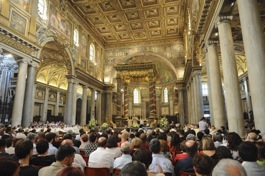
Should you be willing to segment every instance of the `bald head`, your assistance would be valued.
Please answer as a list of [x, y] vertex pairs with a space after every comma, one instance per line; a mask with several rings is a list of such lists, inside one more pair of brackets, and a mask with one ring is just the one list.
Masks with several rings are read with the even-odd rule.
[[68, 139], [66, 139], [62, 141], [61, 145], [69, 145], [73, 147], [73, 143], [72, 140]]
[[242, 165], [237, 161], [232, 159], [223, 159], [218, 162], [218, 163], [214, 168], [212, 174], [212, 176], [228, 175], [231, 176], [247, 176], [246, 172]]
[[121, 145], [121, 151], [125, 154], [129, 154], [131, 150], [130, 148], [131, 144], [127, 141], [125, 143], [124, 141]]
[[107, 139], [104, 137], [100, 137], [98, 140], [98, 147], [106, 147]]

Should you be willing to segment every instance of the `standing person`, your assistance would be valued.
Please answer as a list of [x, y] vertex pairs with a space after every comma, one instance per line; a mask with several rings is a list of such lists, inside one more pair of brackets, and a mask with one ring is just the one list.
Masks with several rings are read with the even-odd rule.
[[30, 165], [30, 159], [33, 153], [33, 144], [31, 141], [27, 140], [21, 140], [17, 142], [15, 148], [15, 154], [19, 160], [20, 165], [20, 169], [19, 176], [38, 176], [39, 169], [34, 167]]
[[207, 127], [208, 129], [208, 123], [207, 125], [206, 118], [204, 117], [202, 117], [199, 122], [199, 130], [202, 131], [204, 131]]

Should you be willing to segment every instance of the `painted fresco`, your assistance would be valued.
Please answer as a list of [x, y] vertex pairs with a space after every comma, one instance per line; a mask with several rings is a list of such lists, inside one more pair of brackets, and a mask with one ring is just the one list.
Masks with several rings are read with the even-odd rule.
[[29, 12], [30, 2], [30, 0], [11, 0], [11, 2], [12, 2], [24, 10], [28, 12]]
[[50, 6], [49, 19], [49, 23], [50, 27], [60, 32], [61, 33], [70, 41], [71, 35], [71, 24], [63, 17], [61, 15], [55, 8], [51, 3]]
[[25, 35], [27, 22], [26, 18], [24, 18], [17, 13], [17, 12], [13, 10], [11, 13], [10, 27], [14, 29], [16, 31], [24, 35]]

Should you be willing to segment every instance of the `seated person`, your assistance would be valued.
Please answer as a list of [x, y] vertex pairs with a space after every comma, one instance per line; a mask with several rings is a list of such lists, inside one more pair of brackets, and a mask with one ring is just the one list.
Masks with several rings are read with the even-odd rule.
[[141, 162], [137, 161], [132, 161], [134, 162], [129, 163], [126, 165], [125, 165], [121, 171], [120, 176], [147, 176], [147, 173], [145, 167]]
[[192, 163], [194, 155], [197, 153], [197, 145], [196, 141], [192, 140], [187, 140], [184, 147], [186, 152], [188, 153], [188, 157], [184, 159], [180, 160], [176, 163], [175, 170], [176, 175], [178, 175], [179, 172], [185, 172], [194, 173], [193, 165]]
[[0, 157], [0, 171], [1, 175], [6, 176], [18, 176], [20, 169], [20, 164], [15, 160], [9, 157], [2, 157], [4, 156]]
[[4, 139], [0, 139], [0, 157], [3, 156], [8, 156], [6, 157], [11, 156], [9, 154], [5, 152], [6, 145], [7, 147], [6, 140]]
[[41, 166], [41, 167], [45, 166], [49, 166], [54, 162], [56, 161], [54, 155], [47, 155], [48, 153], [49, 144], [46, 140], [42, 140], [37, 143], [36, 148], [38, 154], [31, 157], [30, 162], [30, 164], [37, 166]]
[[66, 167], [59, 172], [56, 176], [85, 176], [85, 173], [78, 168], [70, 166]]
[[214, 168], [212, 174], [212, 176], [243, 176], [247, 176], [245, 169], [242, 166], [239, 162], [233, 159], [221, 159]]
[[211, 174], [214, 164], [212, 158], [204, 154], [196, 154], [194, 157], [193, 162], [194, 170], [196, 174], [196, 176], [209, 176]]
[[59, 172], [63, 169], [68, 166], [72, 166], [73, 161], [74, 163], [75, 153], [75, 149], [72, 147], [68, 145], [63, 145], [59, 147], [55, 156], [56, 160], [57, 161], [53, 163], [49, 166], [42, 168], [39, 172], [39, 176], [56, 176], [58, 172]]
[[33, 152], [33, 144], [31, 141], [27, 140], [21, 140], [17, 142], [15, 146], [15, 154], [19, 160], [20, 165], [20, 169], [19, 176], [38, 176], [39, 169], [30, 165], [30, 157], [32, 156]]
[[245, 168], [247, 175], [256, 176], [258, 176], [265, 175], [265, 167], [258, 165], [257, 160], [258, 154], [258, 150], [255, 144], [252, 142], [246, 141], [248, 142], [243, 142], [239, 145], [238, 149], [239, 153], [239, 155], [243, 161], [242, 164], [243, 167]]
[[119, 157], [114, 160], [113, 167], [114, 168], [122, 169], [122, 167], [131, 162], [132, 162], [132, 156], [130, 154], [130, 143], [127, 141], [121, 144], [121, 148], [122, 156]]

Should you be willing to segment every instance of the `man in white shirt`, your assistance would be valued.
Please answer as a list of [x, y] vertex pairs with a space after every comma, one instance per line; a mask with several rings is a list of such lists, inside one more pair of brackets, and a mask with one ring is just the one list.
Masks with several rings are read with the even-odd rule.
[[160, 153], [160, 150], [161, 148], [159, 140], [155, 138], [151, 140], [149, 150], [153, 153], [152, 156], [152, 162], [150, 166], [149, 167], [149, 171], [152, 172], [159, 172], [158, 168], [160, 168], [161, 167], [164, 173], [172, 173], [174, 176], [174, 168], [171, 161], [169, 159], [165, 158], [163, 154]]
[[100, 137], [98, 140], [98, 147], [95, 151], [90, 154], [88, 163], [89, 167], [94, 168], [110, 168], [110, 170], [112, 170], [114, 158], [106, 151], [105, 146], [106, 148], [107, 139], [104, 137]]
[[207, 127], [208, 129], [208, 125], [205, 118], [205, 117], [202, 117], [200, 121], [199, 122], [199, 130], [202, 131], [204, 131]]
[[121, 145], [122, 156], [119, 157], [114, 160], [113, 167], [114, 168], [122, 169], [123, 167], [124, 166], [129, 163], [132, 162], [132, 158], [130, 154], [131, 149], [130, 148], [130, 144], [127, 140], [125, 143], [124, 141]]

